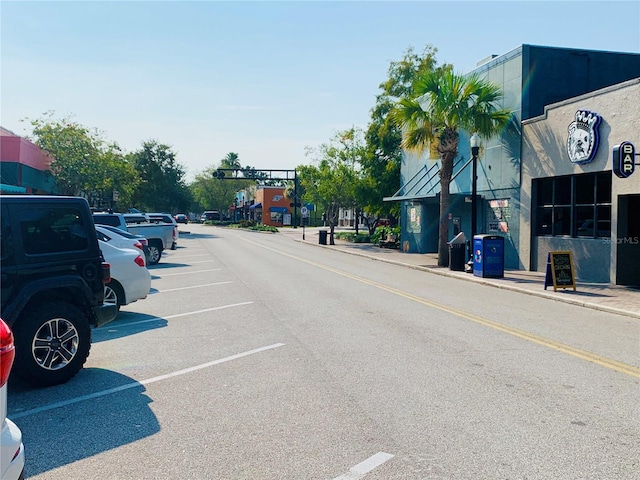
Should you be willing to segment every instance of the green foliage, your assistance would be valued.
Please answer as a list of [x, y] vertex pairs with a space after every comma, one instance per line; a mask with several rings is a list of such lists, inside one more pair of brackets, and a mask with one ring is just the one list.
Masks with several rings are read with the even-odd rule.
[[256, 222], [252, 220], [241, 220], [238, 224], [239, 228], [252, 228], [256, 226]]
[[220, 168], [240, 168], [241, 166], [239, 159], [239, 155], [237, 153], [231, 152], [226, 155], [224, 159], [222, 159]]
[[371, 112], [371, 119], [365, 136], [367, 153], [361, 164], [364, 175], [359, 196], [363, 199], [362, 203], [366, 212], [371, 215], [381, 217], [390, 215], [398, 218], [400, 213], [400, 202], [384, 202], [382, 198], [393, 195], [400, 186], [400, 175], [402, 130], [390, 117], [390, 113], [398, 99], [411, 94], [414, 80], [420, 74], [431, 71], [435, 68], [437, 49], [427, 44], [421, 55], [415, 53], [413, 48], [409, 48], [400, 61], [391, 62], [388, 71], [388, 79], [379, 85], [381, 92], [376, 98], [376, 103]]
[[238, 228], [256, 231], [278, 233], [279, 231], [277, 227], [258, 223], [248, 220], [243, 220], [238, 223], [229, 226], [233, 228]]
[[164, 211], [168, 212], [185, 211], [189, 208], [192, 200], [191, 194], [184, 180], [185, 174], [185, 168], [177, 162], [176, 155], [169, 146], [153, 141], [143, 142], [141, 149], [131, 154], [129, 158], [137, 171], [140, 182], [136, 190], [134, 198], [134, 206], [144, 211]]
[[481, 137], [489, 138], [499, 133], [509, 122], [512, 112], [499, 108], [503, 93], [498, 86], [477, 76], [464, 76], [456, 74], [450, 69], [445, 68], [422, 73], [415, 78], [412, 93], [402, 98], [390, 114], [392, 119], [403, 131], [402, 147], [421, 153], [433, 143], [440, 158], [440, 212], [438, 254], [438, 265], [448, 266], [448, 216], [450, 208], [449, 190], [453, 171], [454, 160], [458, 156], [459, 132], [463, 129], [469, 132], [477, 132]]
[[255, 180], [243, 179], [226, 179], [214, 177], [214, 173], [221, 167], [215, 165], [209, 167], [197, 175], [191, 186], [192, 195], [199, 206], [198, 210], [216, 210], [224, 214], [228, 213], [231, 205], [234, 204], [237, 192], [255, 184]]
[[119, 193], [119, 202], [129, 203], [138, 181], [135, 170], [122, 154], [117, 144], [108, 142], [97, 132], [81, 125], [69, 117], [54, 119], [54, 112], [48, 112], [38, 119], [28, 120], [32, 128], [31, 140], [53, 158], [50, 168], [54, 178], [57, 194], [83, 196], [95, 207], [111, 206], [114, 190]]
[[366, 152], [362, 133], [359, 129], [354, 128], [336, 133], [329, 143], [323, 144], [316, 148], [307, 148], [307, 155], [311, 157], [315, 164], [309, 165], [302, 165], [298, 167], [298, 177], [304, 196], [304, 200], [318, 206], [320, 211], [325, 211], [327, 221], [331, 226], [336, 224], [340, 208], [355, 208], [359, 205], [358, 192], [358, 186], [361, 181], [361, 175], [360, 164]]
[[355, 243], [370, 243], [370, 237], [368, 234], [364, 234], [352, 232], [339, 231], [334, 233], [335, 238], [344, 240]]
[[382, 238], [388, 237], [390, 235], [395, 235], [397, 239], [400, 239], [401, 230], [399, 226], [392, 227], [388, 226], [381, 226], [377, 227], [374, 233], [371, 237], [371, 243], [375, 244], [379, 244]]

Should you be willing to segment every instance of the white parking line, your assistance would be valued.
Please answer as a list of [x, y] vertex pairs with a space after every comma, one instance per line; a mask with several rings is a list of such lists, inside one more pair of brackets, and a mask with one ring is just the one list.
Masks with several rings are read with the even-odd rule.
[[109, 331], [113, 327], [126, 327], [135, 326], [146, 323], [162, 320], [167, 320], [175, 318], [203, 313], [235, 307], [253, 304], [253, 302], [243, 302], [241, 303], [233, 304], [216, 307], [195, 311], [160, 317], [156, 316], [143, 320], [121, 324], [113, 322], [95, 330], [98, 331]]
[[278, 343], [268, 346], [262, 347], [209, 362], [191, 367], [167, 374], [154, 377], [138, 382], [132, 382], [113, 388], [93, 393], [54, 403], [11, 415], [12, 420], [70, 405], [84, 401], [93, 399], [107, 395], [161, 381], [227, 362], [248, 356], [284, 346], [284, 343]]
[[345, 474], [335, 478], [334, 480], [356, 480], [361, 478], [376, 468], [394, 457], [394, 455], [382, 452], [379, 452], [366, 460], [353, 467]]
[[216, 259], [211, 259], [209, 260], [197, 261], [193, 262], [189, 262], [189, 265], [204, 263], [218, 262], [217, 261]]
[[182, 275], [188, 275], [206, 272], [216, 271], [220, 271], [222, 269], [219, 268], [215, 269], [209, 269], [197, 271], [193, 272], [194, 271], [181, 272], [177, 273], [163, 274], [159, 275], [154, 272], [153, 275], [155, 277], [163, 278], [171, 276]]
[[233, 283], [230, 281], [226, 281], [222, 282], [219, 282], [206, 284], [196, 285], [186, 287], [182, 287], [171, 289], [166, 289], [160, 290], [156, 292], [153, 292], [154, 294], [159, 293], [171, 292], [191, 289], [196, 288], [219, 285], [228, 284]]

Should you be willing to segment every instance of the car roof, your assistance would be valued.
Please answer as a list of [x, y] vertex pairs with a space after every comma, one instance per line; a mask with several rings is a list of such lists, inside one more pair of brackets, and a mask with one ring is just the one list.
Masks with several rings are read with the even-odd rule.
[[113, 226], [107, 225], [98, 224], [94, 226], [99, 230], [101, 229], [106, 230], [110, 233], [116, 234], [128, 239], [139, 239], [144, 237], [140, 235], [136, 235]]

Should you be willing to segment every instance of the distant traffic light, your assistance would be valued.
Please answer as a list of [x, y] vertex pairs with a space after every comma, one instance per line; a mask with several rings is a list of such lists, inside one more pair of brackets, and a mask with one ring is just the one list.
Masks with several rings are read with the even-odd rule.
[[214, 171], [212, 175], [214, 178], [223, 179], [225, 176], [225, 172], [219, 169], [215, 171]]

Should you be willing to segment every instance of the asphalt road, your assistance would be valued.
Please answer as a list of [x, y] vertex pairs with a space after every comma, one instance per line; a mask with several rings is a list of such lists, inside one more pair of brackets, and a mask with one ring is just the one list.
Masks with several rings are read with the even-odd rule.
[[27, 457], [27, 479], [252, 479], [330, 480], [451, 479], [640, 479], [639, 322], [633, 319], [431, 274], [294, 242], [284, 235], [265, 234], [189, 224], [177, 250], [168, 252], [152, 271], [152, 292], [148, 298], [123, 308], [116, 321], [93, 332], [94, 344], [85, 369], [68, 384], [39, 391], [10, 384], [9, 415], [23, 431]]

